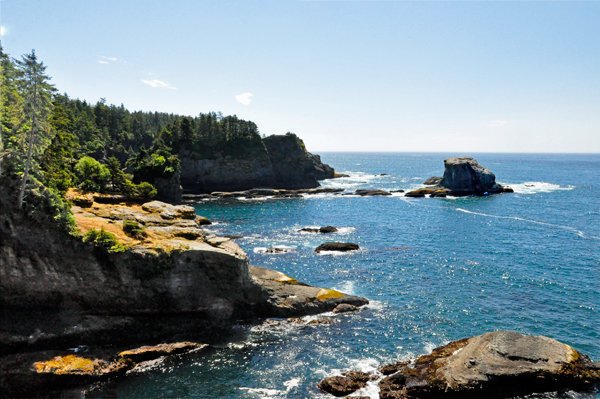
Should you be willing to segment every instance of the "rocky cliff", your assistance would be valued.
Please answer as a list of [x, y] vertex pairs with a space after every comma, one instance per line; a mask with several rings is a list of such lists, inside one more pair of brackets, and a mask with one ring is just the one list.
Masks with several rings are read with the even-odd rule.
[[307, 151], [302, 140], [293, 134], [279, 135], [270, 136], [258, 141], [249, 142], [246, 148], [217, 148], [201, 153], [185, 150], [179, 154], [182, 168], [181, 181], [183, 189], [191, 193], [208, 193], [216, 191], [238, 191], [256, 188], [281, 188], [290, 189], [313, 188], [319, 186], [318, 180], [334, 178], [334, 169], [320, 161], [320, 157]]
[[[340, 303], [362, 305], [368, 302], [364, 299], [345, 295], [336, 291], [310, 287], [278, 272], [249, 267], [247, 255], [230, 239], [216, 236], [203, 230], [201, 226], [207, 220], [196, 215], [193, 207], [171, 205], [157, 201], [141, 204], [69, 192], [77, 206], [71, 207], [82, 238], [32, 220], [15, 211], [0, 198], [0, 301], [3, 317], [0, 345], [26, 345], [32, 340], [42, 342], [77, 332], [83, 316], [104, 317], [102, 324], [110, 326], [114, 317], [184, 315], [213, 322], [260, 316], [296, 316], [332, 310]], [[39, 319], [28, 319], [34, 314], [45, 314], [47, 330]], [[293, 295], [299, 300], [294, 302], [287, 298]]]
[[302, 140], [293, 134], [289, 134], [280, 136], [276, 135], [266, 137], [263, 141], [268, 151], [274, 173], [275, 183], [275, 188], [295, 189], [310, 188], [314, 188], [319, 186], [318, 180], [334, 178], [334, 170], [328, 165], [322, 163], [319, 155], [312, 154], [307, 151]]

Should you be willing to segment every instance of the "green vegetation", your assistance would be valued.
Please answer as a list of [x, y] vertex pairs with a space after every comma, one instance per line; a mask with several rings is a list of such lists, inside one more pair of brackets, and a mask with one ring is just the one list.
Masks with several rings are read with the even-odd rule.
[[83, 241], [87, 243], [92, 243], [94, 246], [106, 249], [108, 252], [115, 253], [125, 252], [128, 248], [127, 246], [117, 241], [117, 239], [115, 235], [109, 232], [105, 231], [103, 226], [100, 231], [94, 229], [90, 229], [84, 236]]
[[[38, 219], [45, 211], [53, 218], [60, 219], [63, 226], [72, 226], [72, 218], [62, 198], [69, 188], [76, 187], [86, 192], [115, 193], [133, 197], [151, 198], [158, 194], [154, 186], [158, 179], [167, 179], [167, 185], [178, 184], [182, 158], [201, 159], [236, 159], [269, 157], [256, 125], [252, 122], [214, 112], [202, 113], [195, 117], [156, 112], [128, 111], [124, 106], [108, 105], [104, 99], [93, 104], [58, 93], [45, 73], [46, 67], [34, 53], [23, 55], [19, 61], [10, 57], [0, 48], [1, 85], [0, 178], [2, 186], [10, 188], [8, 200], [24, 213]], [[166, 183], [161, 180], [161, 188]]]
[[147, 236], [147, 234], [143, 226], [141, 226], [138, 222], [129, 220], [125, 220], [124, 222], [123, 220], [123, 230], [127, 235], [137, 239], [143, 238]]

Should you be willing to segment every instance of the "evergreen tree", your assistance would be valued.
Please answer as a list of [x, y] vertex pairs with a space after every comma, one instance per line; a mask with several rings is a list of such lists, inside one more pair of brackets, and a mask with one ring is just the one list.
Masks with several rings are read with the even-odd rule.
[[16, 61], [17, 67], [21, 75], [19, 81], [24, 98], [24, 122], [29, 126], [29, 131], [27, 145], [27, 158], [25, 162], [21, 187], [18, 200], [18, 206], [21, 210], [27, 181], [32, 167], [32, 161], [36, 166], [39, 156], [52, 139], [49, 120], [52, 110], [52, 95], [55, 90], [54, 86], [49, 83], [50, 77], [45, 74], [46, 67], [42, 62], [38, 62], [34, 49], [32, 53], [23, 55], [21, 60]]

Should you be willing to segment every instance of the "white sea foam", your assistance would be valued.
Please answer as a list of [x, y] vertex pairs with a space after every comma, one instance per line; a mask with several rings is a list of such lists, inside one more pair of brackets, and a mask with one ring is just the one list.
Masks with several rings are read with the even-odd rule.
[[600, 237], [593, 236], [584, 234], [584, 232], [572, 227], [554, 224], [527, 219], [518, 217], [493, 215], [481, 213], [470, 211], [460, 208], [456, 208], [457, 211], [459, 211], [470, 214], [487, 217], [502, 219], [509, 219], [521, 221], [535, 224], [542, 225], [565, 230], [570, 231], [576, 234], [580, 237], [584, 238], [588, 238], [600, 240]]
[[385, 308], [386, 306], [384, 302], [372, 300], [369, 300], [369, 304], [366, 305], [365, 308], [376, 310], [380, 310]]
[[355, 282], [351, 281], [346, 281], [334, 287], [333, 289], [341, 292], [346, 294], [353, 295], [355, 294]]
[[[270, 248], [288, 250], [286, 251], [269, 253], [272, 254], [283, 254], [291, 252], [292, 250], [296, 248], [296, 247], [284, 245], [276, 245]], [[254, 253], [258, 253], [262, 254], [267, 253], [268, 248], [264, 247], [255, 247], [253, 250]]]
[[355, 227], [339, 227], [337, 232], [336, 233], [336, 234], [345, 235], [349, 234], [357, 229], [353, 228]]
[[424, 350], [425, 354], [430, 354], [438, 345], [435, 344], [431, 342], [426, 342], [424, 346]]
[[245, 390], [252, 394], [261, 395], [260, 397], [263, 397], [278, 396], [282, 394], [286, 393], [286, 391], [274, 389], [260, 388], [239, 387], [240, 390]]
[[502, 183], [512, 188], [515, 193], [524, 194], [551, 193], [550, 192], [565, 190], [571, 190], [575, 188], [574, 186], [561, 186], [557, 184], [550, 183], [544, 182], [523, 182], [525, 183], [516, 184]]
[[295, 378], [294, 378], [287, 381], [285, 381], [283, 385], [286, 387], [286, 392], [288, 392], [292, 389], [299, 386], [300, 380], [301, 379]]

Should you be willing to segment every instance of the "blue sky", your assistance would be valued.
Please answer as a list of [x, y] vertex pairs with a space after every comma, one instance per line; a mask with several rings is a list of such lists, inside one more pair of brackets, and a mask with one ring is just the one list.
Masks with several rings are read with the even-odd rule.
[[161, 111], [190, 115], [217, 110], [256, 122], [261, 132], [268, 135], [296, 132], [312, 151], [428, 151], [477, 152], [600, 152], [600, 2], [478, 1], [246, 1], [60, 0], [1, 0], [2, 46], [14, 58], [35, 49], [57, 88], [71, 96], [95, 102], [101, 98], [132, 110]]

